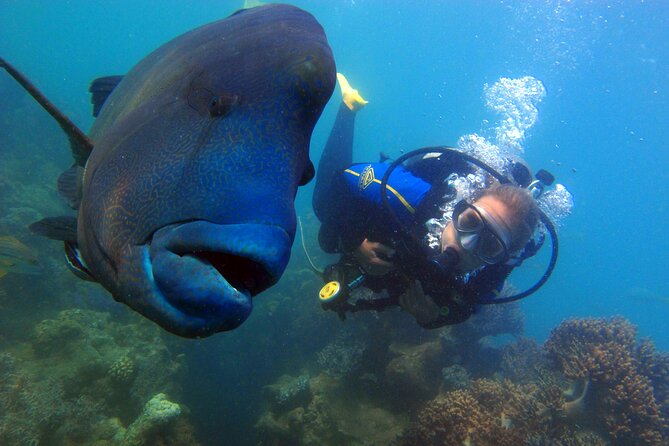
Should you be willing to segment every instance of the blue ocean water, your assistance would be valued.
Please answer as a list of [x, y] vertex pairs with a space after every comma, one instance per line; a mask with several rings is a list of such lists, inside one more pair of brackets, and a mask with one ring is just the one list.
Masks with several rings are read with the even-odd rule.
[[[530, 75], [543, 82], [547, 93], [538, 107], [538, 119], [523, 139], [524, 156], [534, 169], [546, 168], [573, 194], [575, 207], [560, 229], [560, 258], [554, 275], [540, 291], [523, 302], [527, 333], [542, 342], [554, 326], [567, 317], [623, 315], [639, 327], [640, 335], [651, 337], [660, 349], [669, 350], [669, 276], [665, 270], [669, 261], [669, 186], [669, 3], [660, 1], [436, 1], [325, 0], [289, 2], [312, 12], [325, 28], [339, 68], [370, 102], [357, 118], [355, 150], [359, 161], [376, 159], [380, 150], [390, 154], [430, 145], [455, 144], [461, 136], [473, 133], [489, 135], [500, 117], [485, 107], [483, 88], [503, 77], [514, 78]], [[85, 130], [92, 122], [87, 86], [98, 76], [124, 73], [150, 51], [167, 40], [194, 27], [227, 16], [241, 6], [241, 2], [225, 1], [74, 1], [49, 2], [6, 0], [0, 3], [0, 54], [27, 74], [47, 96]], [[203, 370], [184, 386], [193, 399], [225, 399], [227, 411], [251, 415], [259, 392], [255, 383], [273, 378], [271, 361], [245, 345], [259, 325], [250, 323], [233, 332], [194, 345], [194, 364], [206, 365], [213, 358], [230, 366], [225, 379]], [[59, 139], [57, 127], [45, 116], [34, 127], [14, 128], [11, 132], [34, 135], [32, 150], [48, 150], [64, 169], [69, 163], [66, 139]], [[312, 142], [312, 159], [317, 162], [338, 106], [337, 90], [316, 128]], [[231, 439], [240, 439], [250, 420], [239, 424], [207, 417], [196, 408], [205, 426], [229, 430]], [[0, 113], [9, 113], [13, 101], [24, 101], [6, 76], [0, 78]], [[312, 185], [301, 189], [297, 199], [298, 215], [310, 214]], [[305, 264], [298, 244], [293, 249], [292, 267]], [[539, 265], [520, 275], [541, 274]], [[264, 368], [245, 369], [250, 364], [264, 364]], [[2, 156], [12, 147], [1, 147]], [[40, 142], [42, 132], [49, 141]]]

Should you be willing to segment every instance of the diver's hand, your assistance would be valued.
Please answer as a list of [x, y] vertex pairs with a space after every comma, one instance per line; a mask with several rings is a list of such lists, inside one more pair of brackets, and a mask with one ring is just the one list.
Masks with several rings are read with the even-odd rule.
[[362, 243], [353, 251], [353, 255], [358, 262], [366, 272], [372, 275], [384, 275], [396, 268], [393, 263], [384, 259], [388, 259], [394, 255], [394, 250], [387, 246], [377, 242], [372, 242], [365, 238]]
[[412, 315], [420, 325], [425, 325], [434, 322], [439, 316], [440, 309], [429, 296], [425, 294], [419, 281], [414, 281], [399, 298], [400, 307]]

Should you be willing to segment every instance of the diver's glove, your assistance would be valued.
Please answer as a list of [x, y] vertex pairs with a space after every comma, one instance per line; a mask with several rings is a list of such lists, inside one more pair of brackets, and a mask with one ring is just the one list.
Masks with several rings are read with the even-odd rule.
[[359, 94], [358, 90], [351, 87], [351, 86], [343, 74], [337, 72], [337, 78], [341, 89], [343, 101], [346, 106], [352, 111], [356, 112], [364, 107], [368, 102]]
[[428, 325], [436, 321], [440, 315], [440, 309], [432, 299], [424, 293], [421, 283], [418, 281], [413, 281], [407, 288], [405, 292], [399, 297], [399, 303], [401, 308], [412, 315], [416, 320], [419, 325], [424, 326]]

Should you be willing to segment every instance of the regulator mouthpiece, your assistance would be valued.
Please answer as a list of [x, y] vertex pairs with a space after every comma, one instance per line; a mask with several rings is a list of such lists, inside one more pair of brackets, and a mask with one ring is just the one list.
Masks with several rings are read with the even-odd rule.
[[442, 253], [430, 260], [433, 269], [443, 275], [448, 274], [460, 260], [457, 251], [451, 247], [447, 247]]

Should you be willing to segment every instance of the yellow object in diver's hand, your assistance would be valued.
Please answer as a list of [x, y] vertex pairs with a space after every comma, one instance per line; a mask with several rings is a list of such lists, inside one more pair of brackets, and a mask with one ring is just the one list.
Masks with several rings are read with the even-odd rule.
[[351, 87], [351, 86], [343, 74], [337, 72], [337, 77], [342, 93], [343, 101], [349, 109], [353, 111], [357, 111], [363, 108], [368, 102], [360, 95], [358, 90]]
[[336, 281], [330, 281], [324, 285], [321, 289], [319, 293], [319, 298], [322, 303], [327, 303], [332, 301], [338, 298], [340, 294], [341, 286], [340, 282]]

